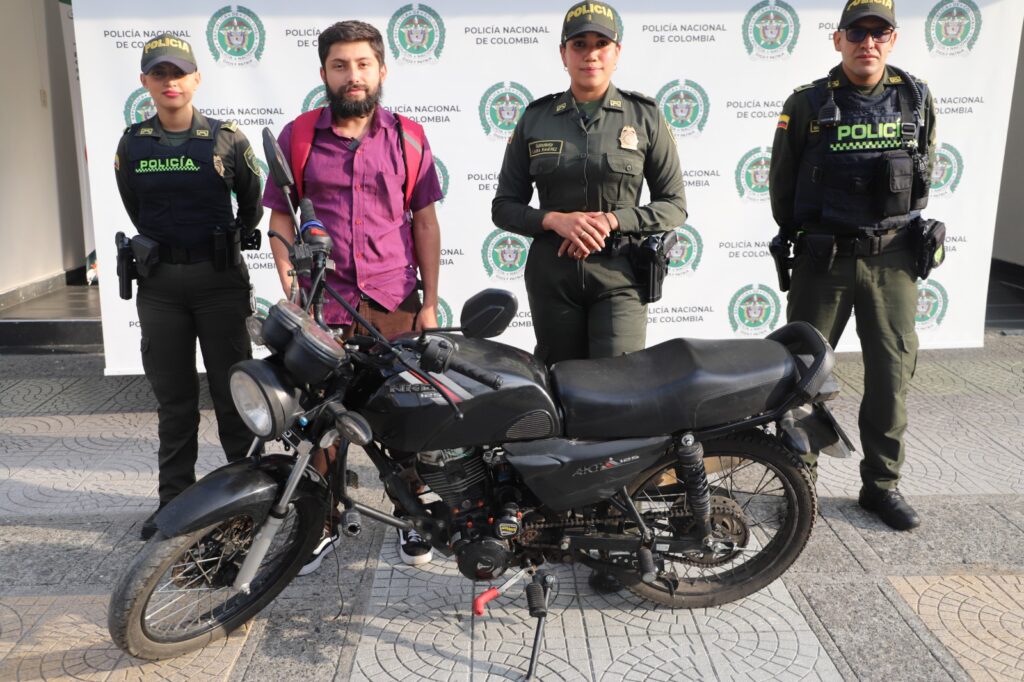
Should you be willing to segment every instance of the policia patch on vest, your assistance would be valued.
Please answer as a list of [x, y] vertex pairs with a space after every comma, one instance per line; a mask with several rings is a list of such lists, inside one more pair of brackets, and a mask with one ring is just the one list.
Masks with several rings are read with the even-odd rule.
[[529, 143], [529, 157], [531, 158], [542, 155], [558, 155], [562, 153], [563, 145], [563, 140], [537, 140]]
[[902, 139], [900, 121], [887, 122], [842, 124], [836, 127], [836, 141], [830, 144], [830, 151], [837, 152], [894, 149], [901, 147]]

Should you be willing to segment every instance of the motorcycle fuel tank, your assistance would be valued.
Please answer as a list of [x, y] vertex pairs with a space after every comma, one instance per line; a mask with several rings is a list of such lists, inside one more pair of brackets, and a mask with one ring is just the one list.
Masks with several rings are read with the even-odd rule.
[[421, 370], [400, 372], [386, 379], [358, 411], [368, 420], [374, 432], [389, 449], [412, 452], [546, 438], [562, 434], [561, 419], [550, 392], [547, 369], [534, 356], [514, 347], [488, 340], [467, 338], [452, 334], [438, 334], [456, 345], [458, 358], [501, 376], [501, 388], [494, 389], [453, 370], [430, 374], [464, 415], [461, 420], [442, 395], [424, 379], [425, 372]]

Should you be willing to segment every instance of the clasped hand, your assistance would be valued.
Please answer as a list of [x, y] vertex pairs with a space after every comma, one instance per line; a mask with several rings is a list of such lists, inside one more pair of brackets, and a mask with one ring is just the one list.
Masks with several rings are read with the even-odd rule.
[[570, 257], [580, 260], [587, 258], [591, 253], [604, 247], [606, 239], [617, 226], [617, 220], [613, 214], [598, 212], [582, 212], [560, 213], [552, 212], [546, 216], [550, 229], [563, 238], [558, 251], [559, 258], [567, 253]]

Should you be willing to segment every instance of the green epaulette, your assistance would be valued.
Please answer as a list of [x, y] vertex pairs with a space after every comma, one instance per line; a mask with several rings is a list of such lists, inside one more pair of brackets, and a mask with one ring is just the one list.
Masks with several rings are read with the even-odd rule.
[[796, 93], [802, 92], [811, 89], [815, 87], [815, 83], [808, 83], [810, 84], [805, 84], [795, 88], [793, 92]]
[[546, 95], [536, 99], [527, 105], [527, 109], [549, 102], [559, 97], [564, 93], [561, 92]]
[[222, 122], [221, 127], [222, 130], [226, 130], [232, 132], [236, 132], [238, 129], [238, 123], [232, 120], [230, 121], [226, 121]]
[[644, 94], [635, 91], [623, 90], [618, 91], [623, 95], [632, 99], [656, 106], [657, 104], [656, 100]]

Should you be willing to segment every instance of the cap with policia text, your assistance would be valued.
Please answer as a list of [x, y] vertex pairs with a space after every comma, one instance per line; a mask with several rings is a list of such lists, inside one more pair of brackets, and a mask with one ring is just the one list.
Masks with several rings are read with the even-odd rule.
[[594, 32], [606, 37], [618, 43], [620, 35], [615, 12], [611, 6], [603, 3], [595, 2], [579, 2], [570, 8], [565, 16], [561, 38], [562, 45], [571, 38], [586, 32]]
[[843, 29], [849, 28], [854, 22], [867, 17], [876, 17], [885, 21], [891, 26], [897, 27], [894, 9], [894, 0], [846, 0], [846, 5], [841, 16], [838, 28]]
[[141, 60], [141, 71], [145, 74], [161, 63], [169, 63], [177, 67], [187, 74], [197, 71], [197, 65], [191, 45], [182, 39], [166, 33], [157, 36], [145, 43]]

